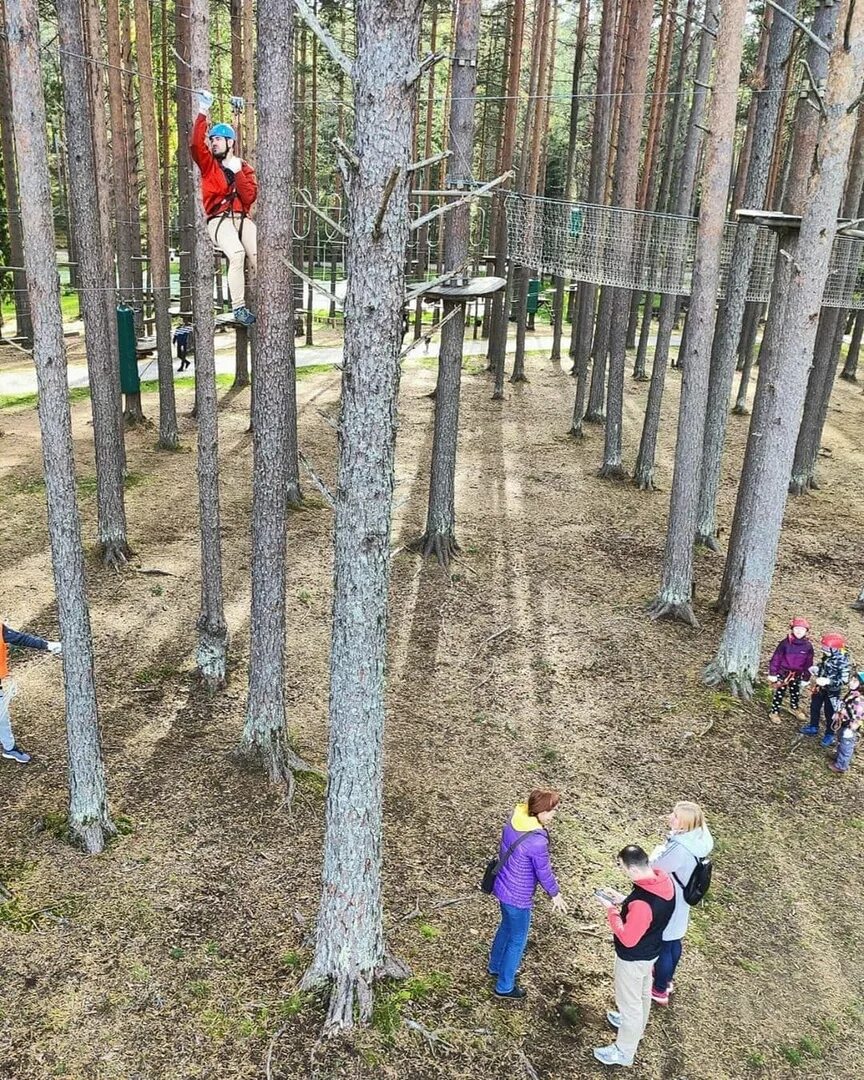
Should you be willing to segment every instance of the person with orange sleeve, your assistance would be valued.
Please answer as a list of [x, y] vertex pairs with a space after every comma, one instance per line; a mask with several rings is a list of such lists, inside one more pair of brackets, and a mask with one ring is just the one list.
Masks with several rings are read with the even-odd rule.
[[248, 163], [234, 154], [236, 134], [232, 125], [220, 123], [208, 129], [208, 119], [213, 100], [211, 92], [196, 91], [199, 102], [199, 110], [190, 137], [190, 154], [200, 170], [201, 192], [210, 238], [216, 248], [228, 257], [228, 284], [235, 322], [245, 326], [254, 325], [256, 318], [246, 305], [245, 265], [247, 257], [254, 273], [257, 265], [257, 238], [256, 225], [249, 215], [257, 196], [257, 182], [254, 170]]
[[618, 853], [618, 862], [634, 886], [627, 896], [610, 889], [598, 890], [596, 896], [607, 910], [607, 920], [612, 931], [615, 953], [614, 983], [617, 1011], [608, 1011], [607, 1016], [610, 1025], [617, 1029], [617, 1038], [611, 1045], [594, 1049], [594, 1057], [606, 1066], [632, 1066], [638, 1046], [648, 1021], [652, 999], [651, 995], [654, 964], [661, 953], [663, 932], [675, 911], [675, 892], [673, 882], [666, 872], [650, 865], [648, 854], [638, 845], [628, 845]]

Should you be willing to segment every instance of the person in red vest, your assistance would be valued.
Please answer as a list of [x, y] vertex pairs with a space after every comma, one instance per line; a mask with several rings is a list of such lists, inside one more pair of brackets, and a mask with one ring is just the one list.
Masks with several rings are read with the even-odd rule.
[[201, 191], [209, 236], [215, 247], [228, 257], [228, 284], [235, 322], [245, 326], [254, 325], [256, 318], [246, 305], [245, 288], [245, 265], [247, 256], [254, 273], [257, 262], [257, 240], [256, 225], [249, 215], [257, 196], [256, 174], [249, 164], [234, 154], [236, 134], [230, 124], [219, 123], [208, 129], [209, 112], [214, 100], [211, 92], [196, 91], [199, 102], [199, 110], [190, 137], [190, 152], [201, 173]]
[[16, 631], [4, 624], [0, 623], [0, 746], [2, 746], [2, 757], [24, 765], [30, 761], [30, 755], [17, 746], [12, 732], [9, 705], [10, 700], [14, 695], [14, 685], [9, 682], [10, 666], [9, 659], [9, 647], [14, 646], [46, 651], [58, 656], [62, 654], [62, 644], [56, 641], [48, 641], [38, 637]]

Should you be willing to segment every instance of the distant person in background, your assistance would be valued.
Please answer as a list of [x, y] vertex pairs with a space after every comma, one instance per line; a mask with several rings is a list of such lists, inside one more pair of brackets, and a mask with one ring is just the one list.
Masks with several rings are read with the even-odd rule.
[[627, 896], [610, 889], [598, 890], [596, 896], [606, 909], [615, 949], [614, 983], [617, 1011], [607, 1011], [607, 1020], [618, 1031], [614, 1044], [593, 1049], [594, 1057], [606, 1066], [632, 1066], [650, 1014], [653, 969], [662, 949], [662, 935], [675, 910], [675, 892], [672, 880], [664, 870], [651, 867], [647, 853], [638, 845], [628, 845], [618, 853], [618, 862], [634, 886]]
[[501, 920], [491, 948], [488, 971], [496, 980], [495, 994], [498, 998], [520, 1000], [528, 993], [515, 980], [527, 942], [536, 888], [539, 884], [551, 898], [553, 907], [560, 913], [566, 913], [566, 907], [551, 865], [547, 828], [553, 821], [560, 804], [560, 795], [554, 790], [536, 789], [530, 793], [527, 803], [519, 803], [502, 832], [500, 851], [502, 857], [512, 847], [512, 851], [503, 863], [496, 877], [493, 892], [500, 904]]
[[845, 695], [835, 716], [834, 726], [837, 736], [837, 751], [828, 767], [835, 773], [842, 774], [849, 770], [854, 752], [858, 742], [861, 728], [864, 723], [864, 672], [857, 672], [849, 678], [849, 692]]
[[808, 621], [801, 617], [794, 617], [789, 624], [789, 633], [777, 646], [770, 660], [768, 681], [773, 685], [773, 692], [770, 717], [776, 720], [780, 717], [779, 709], [788, 688], [792, 710], [799, 716], [800, 695], [802, 684], [809, 682], [810, 670], [814, 655], [812, 643], [807, 636], [810, 628]]
[[714, 842], [700, 806], [693, 802], [681, 801], [676, 803], [669, 818], [670, 829], [665, 842], [654, 849], [649, 860], [652, 867], [666, 872], [674, 882], [675, 906], [672, 916], [663, 931], [660, 953], [654, 965], [652, 992], [652, 1001], [658, 1005], [667, 1005], [673, 988], [673, 976], [681, 956], [683, 939], [689, 926], [690, 905], [684, 897], [684, 889], [693, 874], [700, 859], [707, 858], [713, 849]]
[[181, 373], [190, 366], [188, 355], [191, 346], [193, 331], [192, 326], [185, 322], [176, 328], [173, 335], [173, 341], [176, 346], [177, 358], [180, 362], [177, 373]]
[[2, 746], [2, 757], [24, 765], [30, 761], [30, 755], [17, 745], [12, 731], [9, 704], [11, 698], [15, 696], [15, 686], [9, 679], [10, 671], [10, 646], [45, 651], [57, 656], [62, 655], [62, 646], [60, 642], [45, 640], [35, 636], [19, 632], [0, 622], [0, 746]]

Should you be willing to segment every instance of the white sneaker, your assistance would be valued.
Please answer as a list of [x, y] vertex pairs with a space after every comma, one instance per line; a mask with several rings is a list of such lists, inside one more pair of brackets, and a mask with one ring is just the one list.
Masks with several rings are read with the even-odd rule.
[[610, 1010], [606, 1014], [607, 1022], [613, 1027], [617, 1029], [621, 1026], [621, 1017], [619, 1012]]
[[596, 1048], [593, 1051], [594, 1058], [605, 1065], [614, 1066], [631, 1067], [633, 1064], [633, 1058], [626, 1058], [615, 1043], [609, 1046]]

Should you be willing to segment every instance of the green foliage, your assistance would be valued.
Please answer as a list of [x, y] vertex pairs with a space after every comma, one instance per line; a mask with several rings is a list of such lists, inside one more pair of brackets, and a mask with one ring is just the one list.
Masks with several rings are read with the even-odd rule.
[[303, 965], [304, 959], [301, 953], [296, 950], [286, 950], [280, 957], [279, 962], [281, 967], [289, 970], [293, 970]]
[[59, 920], [74, 917], [84, 908], [83, 897], [69, 896], [45, 905], [34, 907], [26, 907], [15, 897], [0, 905], [0, 926], [16, 932], [25, 933], [51, 925], [56, 925]]
[[372, 1024], [386, 1039], [390, 1039], [401, 1024], [402, 1012], [406, 1005], [426, 1000], [449, 988], [452, 979], [448, 974], [440, 972], [432, 972], [424, 976], [415, 976], [405, 981], [395, 991], [381, 993], [377, 998], [373, 1007]]
[[782, 1057], [793, 1066], [799, 1066], [805, 1057], [799, 1049], [790, 1045], [784, 1044], [779, 1047], [779, 1051]]
[[184, 948], [177, 946], [169, 948], [169, 957], [174, 960], [180, 960], [184, 958], [186, 954], [186, 950]]
[[333, 372], [334, 368], [334, 364], [314, 364], [312, 365], [305, 365], [297, 367], [296, 372], [296, 381], [302, 381], [312, 378], [318, 375]]
[[761, 1069], [765, 1068], [767, 1063], [764, 1054], [758, 1051], [751, 1051], [747, 1053], [746, 1058], [747, 1064], [752, 1068], [757, 1069]]
[[441, 930], [439, 928], [427, 923], [420, 923], [418, 926], [418, 931], [425, 941], [436, 941], [441, 935]]

